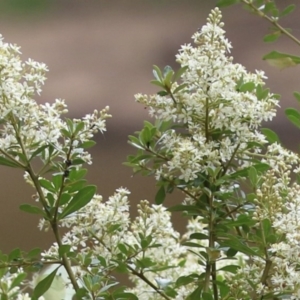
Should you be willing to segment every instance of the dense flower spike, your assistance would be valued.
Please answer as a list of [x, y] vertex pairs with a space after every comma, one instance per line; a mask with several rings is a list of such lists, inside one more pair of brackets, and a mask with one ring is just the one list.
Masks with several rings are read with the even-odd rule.
[[[48, 145], [56, 149], [56, 154], [66, 160], [65, 145], [72, 142], [72, 151], [67, 155], [81, 157], [85, 162], [90, 162], [90, 158], [81, 146], [84, 142], [89, 141], [97, 130], [105, 131], [105, 120], [110, 116], [108, 113], [108, 107], [99, 112], [96, 109], [92, 115], [88, 115], [82, 120], [84, 125], [72, 135], [65, 135], [64, 133], [70, 130], [70, 125], [61, 118], [62, 114], [68, 113], [67, 106], [63, 100], [58, 99], [52, 104], [47, 103], [40, 105], [32, 98], [35, 93], [41, 94], [41, 88], [46, 78], [45, 75], [48, 70], [45, 64], [36, 62], [30, 59], [24, 63], [21, 61], [19, 47], [4, 42], [2, 36], [0, 38], [0, 89], [1, 93], [0, 104], [0, 118], [1, 122], [0, 133], [0, 142], [1, 156], [15, 162], [15, 165], [19, 161], [21, 167], [22, 155], [29, 159], [37, 150]], [[74, 124], [82, 122], [80, 120], [74, 120]], [[43, 154], [47, 156], [46, 150]]]
[[224, 24], [220, 22], [222, 13], [216, 7], [209, 16], [207, 25], [192, 36], [197, 47], [193, 47], [191, 44], [183, 45], [177, 56], [177, 61], [188, 70], [182, 74], [182, 79], [186, 87], [177, 92], [178, 84], [173, 83], [168, 94], [163, 96], [159, 94], [150, 96], [138, 94], [135, 96], [137, 101], [149, 107], [149, 114], [160, 120], [172, 120], [183, 125], [188, 134], [176, 133], [172, 130], [166, 131], [160, 141], [160, 145], [172, 158], [157, 171], [157, 178], [172, 176], [178, 172], [181, 178], [187, 182], [196, 179], [200, 171], [207, 173], [208, 168], [216, 168], [231, 160], [234, 154], [244, 163], [249, 157], [246, 151], [250, 143], [266, 143], [266, 138], [256, 130], [263, 121], [271, 120], [275, 115], [278, 102], [277, 97], [267, 92], [263, 95], [259, 92], [263, 89], [265, 76], [261, 70], [253, 74], [246, 71], [242, 65], [232, 63], [232, 57], [226, 56], [231, 46], [224, 36], [225, 32], [222, 28]]

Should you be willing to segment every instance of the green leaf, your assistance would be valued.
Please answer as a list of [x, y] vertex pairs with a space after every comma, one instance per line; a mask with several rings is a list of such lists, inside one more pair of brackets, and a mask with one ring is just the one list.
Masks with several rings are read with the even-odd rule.
[[156, 262], [153, 262], [150, 257], [144, 257], [140, 259], [137, 259], [135, 263], [138, 268], [142, 268], [142, 269], [151, 267], [156, 265]]
[[[182, 67], [175, 72], [174, 77], [174, 81], [176, 81], [188, 70], [188, 66], [183, 66], [185, 67]], [[175, 94], [175, 91], [174, 92]]]
[[[220, 237], [220, 244], [222, 247], [227, 246], [225, 247], [229, 247], [244, 254], [252, 256], [258, 256], [260, 255], [256, 252], [237, 237], [231, 234], [222, 232], [217, 232], [216, 235]], [[225, 237], [225, 240], [222, 239], [221, 235]]]
[[272, 11], [276, 10], [276, 6], [274, 2], [272, 1], [267, 1], [269, 2], [265, 3], [263, 10], [264, 13], [266, 14]]
[[172, 84], [172, 80], [174, 73], [174, 72], [171, 68], [166, 74], [164, 80], [165, 87], [166, 85], [169, 89], [170, 88]]
[[280, 69], [285, 69], [283, 68], [294, 66], [300, 63], [300, 57], [285, 53], [283, 53], [275, 51], [271, 51], [270, 53], [266, 54], [263, 58], [263, 60], [265, 60], [271, 65], [279, 68]]
[[8, 166], [10, 167], [19, 168], [21, 167], [20, 164], [14, 162], [1, 156], [0, 157], [0, 165]]
[[157, 192], [155, 198], [155, 203], [158, 204], [158, 205], [163, 203], [165, 199], [166, 195], [165, 189], [164, 186], [161, 186]]
[[295, 4], [291, 4], [287, 6], [279, 15], [280, 18], [288, 15], [294, 11], [296, 7], [296, 5]]
[[264, 236], [267, 237], [271, 232], [271, 223], [269, 219], [265, 219], [261, 222], [264, 233]]
[[222, 266], [219, 270], [218, 268], [218, 271], [222, 271], [229, 272], [235, 274], [240, 267], [241, 266], [233, 265], [228, 265], [223, 267]]
[[142, 239], [141, 242], [141, 246], [142, 250], [146, 250], [148, 248], [149, 244], [147, 240], [146, 239]]
[[186, 300], [197, 300], [202, 299], [201, 294], [202, 290], [202, 286], [198, 286], [190, 295], [189, 294]]
[[120, 242], [117, 246], [120, 251], [127, 256], [128, 254], [128, 250], [125, 244], [121, 243]]
[[110, 235], [115, 232], [119, 231], [119, 230], [121, 226], [121, 224], [111, 224], [107, 227], [106, 232], [106, 233]]
[[53, 185], [52, 182], [49, 181], [49, 180], [42, 178], [38, 180], [40, 181], [39, 182], [42, 187], [51, 192], [55, 193], [56, 191], [56, 190]]
[[194, 233], [190, 235], [190, 239], [193, 239], [204, 240], [208, 239], [208, 236], [206, 234], [198, 233]]
[[46, 200], [47, 198], [50, 207], [53, 207], [55, 202], [55, 199], [52, 193], [47, 193], [46, 196]]
[[228, 299], [228, 295], [230, 291], [231, 290], [229, 286], [223, 282], [217, 281], [216, 283], [218, 284], [220, 292], [221, 299]]
[[293, 94], [296, 99], [299, 103], [300, 105], [300, 93], [298, 92], [294, 92]]
[[266, 137], [269, 143], [276, 143], [274, 142], [280, 143], [280, 140], [278, 136], [275, 132], [268, 128], [262, 128], [261, 131]]
[[68, 193], [72, 193], [80, 190], [84, 187], [87, 181], [88, 180], [83, 179], [82, 180], [78, 180], [67, 185], [67, 191]]
[[157, 80], [152, 80], [149, 82], [157, 86], [161, 87], [165, 89], [165, 85], [159, 81]]
[[161, 82], [163, 79], [162, 73], [159, 67], [155, 65], [153, 66], [154, 70], [153, 68], [153, 74], [156, 79], [156, 80]]
[[186, 241], [188, 242], [183, 242], [182, 245], [189, 247], [203, 248], [204, 246], [197, 243], [191, 242]]
[[26, 164], [28, 160], [26, 156], [22, 153], [17, 151], [9, 151], [9, 153], [13, 156], [20, 158], [15, 160], [17, 160], [25, 164]]
[[22, 282], [27, 276], [27, 274], [25, 273], [19, 273], [12, 281], [12, 283], [10, 285], [10, 290], [11, 290], [15, 287], [20, 286], [20, 285]]
[[[248, 173], [249, 167], [247, 167], [243, 169], [229, 175], [229, 178], [232, 179], [243, 177], [247, 177], [248, 175]], [[253, 166], [259, 174], [266, 172], [271, 167], [268, 164], [264, 163], [256, 163], [258, 164], [254, 164]]]
[[256, 223], [256, 222], [251, 216], [245, 214], [241, 214], [236, 218], [238, 219], [225, 221], [226, 226], [234, 227], [239, 226], [246, 225], [250, 226], [254, 226]]
[[168, 130], [172, 125], [172, 120], [167, 121], [157, 120], [156, 119], [155, 124], [156, 128], [161, 132], [164, 132]]
[[72, 245], [70, 245], [64, 244], [66, 245], [61, 245], [59, 248], [58, 252], [60, 257], [61, 257], [65, 254], [69, 252], [70, 252], [71, 246]]
[[[136, 143], [129, 141], [129, 145], [130, 144], [134, 147], [141, 150], [145, 150], [145, 147], [141, 145], [140, 141], [137, 143]], [[129, 156], [128, 155], [127, 160], [131, 157], [133, 156]]]
[[92, 185], [91, 186], [87, 186], [82, 189], [76, 194], [75, 195], [68, 204], [59, 217], [61, 219], [71, 214], [76, 211], [77, 211], [89, 203], [92, 199], [96, 191], [96, 187]]
[[21, 250], [18, 248], [13, 249], [9, 254], [8, 257], [9, 262], [10, 261], [15, 260], [21, 258]]
[[127, 264], [120, 261], [117, 261], [118, 265], [114, 270], [115, 271], [121, 273], [128, 273], [128, 269]]
[[89, 296], [87, 290], [84, 288], [80, 288], [76, 291], [75, 298], [73, 295], [73, 299], [87, 299]]
[[166, 77], [170, 72], [174, 72], [171, 66], [168, 65], [164, 67], [163, 74], [164, 78], [166, 78]]
[[285, 114], [288, 116], [292, 115], [293, 116], [299, 119], [300, 121], [300, 112], [297, 110], [293, 108], [288, 108], [285, 110]]
[[58, 191], [63, 183], [63, 176], [60, 174], [55, 174], [52, 178], [52, 182], [54, 186], [56, 191]]
[[266, 236], [266, 242], [272, 244], [276, 243], [278, 242], [278, 238], [277, 235], [273, 234], [269, 234], [271, 235]]
[[39, 300], [37, 299], [41, 296], [50, 288], [53, 281], [56, 275], [57, 270], [61, 267], [59, 266], [52, 272], [37, 284], [37, 285], [34, 289], [32, 297], [33, 300]]
[[211, 293], [205, 292], [203, 292], [202, 295], [202, 299], [205, 300], [214, 300], [214, 299]]
[[238, 80], [236, 84], [236, 90], [239, 91], [241, 86], [244, 84], [244, 79], [242, 75]]
[[174, 91], [173, 90], [173, 94], [175, 94], [181, 90], [187, 87], [189, 85], [185, 83], [182, 84], [176, 87]]
[[172, 299], [174, 299], [178, 294], [175, 290], [168, 286], [169, 287], [167, 287], [163, 289], [164, 293]]
[[70, 172], [69, 177], [70, 180], [79, 180], [86, 176], [87, 172], [87, 169], [82, 168], [77, 170], [76, 169], [72, 169]]
[[256, 86], [256, 95], [259, 100], [265, 99], [268, 95], [270, 90], [268, 89], [263, 89], [263, 88], [260, 84]]
[[264, 42], [274, 42], [281, 36], [281, 32], [279, 31], [275, 31], [277, 32], [274, 32], [270, 34], [265, 35], [263, 39]]
[[151, 137], [151, 132], [149, 128], [150, 127], [145, 127], [140, 131], [139, 135], [139, 139], [141, 144], [147, 146], [149, 142], [150, 144], [151, 139], [152, 135]]
[[79, 132], [83, 130], [85, 126], [85, 123], [82, 121], [81, 121], [77, 123], [74, 123], [75, 127], [75, 129], [73, 133], [73, 136], [76, 136]]
[[296, 109], [292, 108], [287, 108], [285, 111], [285, 113], [287, 117], [293, 124], [299, 128], [300, 128], [300, 114]]
[[271, 13], [273, 18], [278, 18], [279, 16], [279, 12], [278, 8], [275, 7], [272, 11]]
[[68, 118], [64, 121], [66, 121], [68, 129], [69, 129], [69, 133], [71, 134], [72, 137], [74, 130], [75, 126], [74, 121]]
[[160, 91], [156, 93], [159, 94], [157, 95], [164, 96], [169, 95], [169, 93], [165, 91]]
[[96, 143], [96, 142], [92, 140], [88, 140], [90, 141], [86, 141], [81, 144], [80, 143], [80, 147], [85, 148], [83, 149], [87, 149], [92, 147], [97, 144]]
[[182, 276], [177, 279], [176, 282], [176, 286], [178, 287], [182, 286], [187, 285], [194, 282], [198, 280], [198, 275], [196, 274], [192, 274], [187, 276]]
[[[77, 165], [81, 165], [85, 163], [86, 162], [82, 159], [77, 157], [78, 155], [75, 151], [72, 155], [72, 164], [73, 166]], [[78, 158], [75, 158], [76, 157]]]
[[243, 84], [239, 87], [239, 91], [242, 92], [252, 92], [255, 88], [255, 83], [253, 82], [247, 82]]
[[63, 137], [71, 138], [71, 133], [69, 131], [65, 129], [61, 129], [60, 131]]
[[140, 143], [138, 138], [136, 136], [130, 135], [128, 136], [129, 140], [129, 144], [130, 142], [138, 144]]
[[45, 150], [45, 149], [49, 147], [49, 145], [44, 145], [42, 146], [37, 149], [32, 153], [30, 159], [29, 157], [29, 161], [30, 161], [40, 153]]
[[261, 174], [265, 172], [270, 169], [270, 166], [268, 164], [264, 163], [258, 163], [254, 165], [253, 166], [259, 174]]
[[35, 259], [40, 256], [41, 250], [40, 248], [35, 248], [31, 250], [27, 253], [27, 258], [31, 259]]
[[220, 7], [224, 7], [239, 3], [241, 1], [239, 0], [220, 0], [217, 2], [217, 6]]
[[112, 299], [125, 300], [138, 300], [138, 297], [135, 295], [129, 292], [119, 292], [115, 293], [115, 291], [112, 296]]
[[28, 204], [21, 204], [19, 208], [20, 208], [20, 210], [28, 213], [41, 215], [44, 216], [45, 214], [45, 212], [40, 208], [39, 207]]

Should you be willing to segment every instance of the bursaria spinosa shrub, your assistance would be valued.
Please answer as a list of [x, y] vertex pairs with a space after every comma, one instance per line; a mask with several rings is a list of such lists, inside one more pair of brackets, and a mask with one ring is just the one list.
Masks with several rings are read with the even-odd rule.
[[[292, 172], [299, 173], [299, 157], [279, 144], [275, 133], [261, 127], [262, 122], [271, 120], [276, 114], [279, 97], [264, 86], [266, 77], [262, 71], [249, 72], [229, 56], [231, 44], [225, 37], [220, 9], [216, 8], [210, 13], [205, 26], [193, 35], [194, 45], [188, 44], [182, 46], [175, 58], [181, 67], [176, 71], [167, 66], [162, 70], [155, 65], [153, 83], [159, 87], [158, 93], [150, 96], [137, 94], [135, 99], [148, 108], [150, 115], [155, 119], [154, 123], [146, 122], [142, 130], [129, 138], [132, 145], [138, 149], [137, 154], [129, 156], [126, 163], [137, 173], [156, 177], [158, 190], [153, 204], [146, 200], [139, 201], [137, 218], [130, 218], [129, 190], [120, 188], [106, 201], [96, 191], [96, 187], [87, 183], [85, 178], [87, 171], [83, 166], [92, 162], [88, 148], [94, 145], [93, 138], [95, 133], [105, 131], [108, 107], [79, 119], [65, 119], [61, 117], [68, 110], [64, 100], [56, 100], [54, 104], [39, 105], [33, 98], [35, 93], [40, 93], [47, 67], [31, 60], [24, 63], [19, 56], [19, 48], [0, 41], [0, 121], [0, 164], [23, 170], [25, 179], [34, 189], [34, 201], [21, 205], [21, 211], [40, 215], [39, 229], [53, 232], [56, 242], [47, 250], [34, 249], [27, 253], [17, 248], [7, 255], [0, 253], [0, 299], [146, 299], [201, 299], [208, 300], [297, 299], [300, 295], [298, 270], [300, 263], [298, 224], [299, 214], [299, 184], [291, 180]], [[182, 234], [174, 229], [171, 219], [171, 212], [180, 211], [188, 220], [186, 232]], [[167, 208], [162, 205], [167, 194], [177, 189], [182, 192], [182, 203]], [[124, 287], [118, 280], [118, 273], [126, 274], [132, 283]], [[38, 170], [34, 162], [40, 160]]]

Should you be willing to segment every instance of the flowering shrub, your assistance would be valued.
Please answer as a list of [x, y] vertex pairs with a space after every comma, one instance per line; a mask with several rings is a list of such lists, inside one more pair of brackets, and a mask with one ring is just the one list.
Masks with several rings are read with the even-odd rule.
[[[63, 100], [58, 100], [53, 104], [38, 105], [32, 98], [35, 93], [40, 93], [47, 67], [31, 60], [24, 63], [20, 60], [18, 47], [0, 41], [0, 69], [1, 93], [0, 164], [25, 171], [24, 179], [35, 189], [36, 204], [24, 204], [19, 208], [26, 212], [40, 215], [39, 229], [53, 231], [56, 241], [46, 252], [34, 249], [28, 253], [16, 249], [7, 255], [0, 253], [0, 289], [1, 299], [123, 299], [244, 299], [298, 299], [300, 295], [298, 272], [300, 261], [299, 240], [300, 184], [291, 179], [294, 171], [296, 177], [300, 171], [300, 156], [281, 146], [274, 132], [261, 128], [262, 122], [271, 120], [276, 114], [279, 98], [265, 87], [263, 71], [250, 73], [228, 55], [232, 44], [225, 38], [220, 10], [216, 7], [210, 13], [205, 26], [193, 35], [194, 45], [183, 45], [175, 58], [181, 67], [175, 72], [168, 66], [162, 71], [155, 65], [153, 83], [161, 89], [158, 93], [150, 96], [137, 93], [136, 100], [148, 108], [150, 115], [155, 119], [154, 123], [146, 122], [142, 130], [129, 138], [131, 144], [138, 149], [137, 153], [128, 157], [126, 164], [146, 176], [156, 176], [158, 190], [154, 205], [143, 199], [138, 205], [138, 216], [131, 221], [129, 213], [129, 190], [120, 187], [106, 202], [96, 192], [96, 187], [86, 183], [83, 165], [92, 163], [87, 149], [95, 144], [92, 139], [95, 133], [106, 131], [105, 122], [109, 116], [108, 107], [79, 119], [62, 119], [61, 115], [68, 110]], [[171, 221], [171, 211], [181, 211], [188, 219], [187, 230], [183, 235], [175, 230]], [[183, 195], [181, 204], [167, 208], [162, 205], [167, 193], [171, 193], [178, 188]], [[121, 286], [114, 275], [119, 272], [125, 273], [132, 282], [131, 286]], [[32, 163], [38, 159], [43, 166], [37, 171]]]

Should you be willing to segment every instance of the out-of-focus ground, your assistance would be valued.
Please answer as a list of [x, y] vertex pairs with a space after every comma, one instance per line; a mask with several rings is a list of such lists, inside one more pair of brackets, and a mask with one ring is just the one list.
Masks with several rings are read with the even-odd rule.
[[[23, 59], [31, 58], [47, 64], [50, 70], [42, 95], [35, 98], [39, 103], [52, 102], [56, 97], [65, 99], [69, 106], [69, 117], [79, 117], [109, 104], [113, 118], [108, 121], [106, 134], [97, 136], [98, 145], [92, 150], [94, 163], [90, 168], [88, 177], [90, 182], [98, 186], [98, 193], [108, 197], [120, 186], [128, 187], [132, 193], [130, 199], [133, 211], [138, 200], [145, 199], [153, 202], [156, 189], [154, 180], [138, 176], [132, 177], [132, 170], [122, 165], [128, 154], [136, 152], [127, 143], [127, 136], [142, 128], [142, 121], [149, 117], [143, 106], [134, 102], [134, 93], [154, 93], [158, 90], [148, 82], [152, 79], [152, 65], [178, 67], [173, 58], [182, 44], [191, 42], [190, 36], [200, 27], [205, 24], [207, 15], [217, 2], [212, 0], [142, 0], [114, 0], [52, 0], [36, 1], [11, 0], [0, 2], [0, 32], [4, 37], [6, 42], [15, 43], [22, 47]], [[249, 70], [264, 69], [269, 79], [267, 83], [273, 92], [282, 94], [282, 102], [276, 120], [267, 126], [276, 130], [284, 144], [295, 149], [300, 141], [300, 132], [287, 121], [283, 113], [284, 109], [289, 106], [298, 106], [291, 92], [300, 90], [299, 67], [282, 70], [274, 69], [261, 60], [262, 56], [272, 49], [298, 54], [300, 48], [284, 37], [274, 44], [264, 44], [261, 39], [268, 31], [270, 24], [243, 10], [240, 5], [223, 9], [224, 20], [228, 38], [233, 44], [232, 55]], [[37, 231], [37, 219], [18, 210], [20, 203], [30, 202], [33, 191], [23, 181], [22, 172], [1, 166], [0, 237], [1, 235], [0, 250], [6, 252], [15, 247], [27, 250], [35, 246], [43, 248], [51, 244], [53, 236]], [[295, 35], [300, 37], [300, 8], [291, 16], [283, 20], [284, 26], [292, 28]], [[176, 228], [182, 228], [184, 222], [179, 214], [173, 217]], [[168, 197], [166, 206], [180, 200], [180, 194]], [[300, 1], [283, 0], [277, 2], [286, 5]]]

